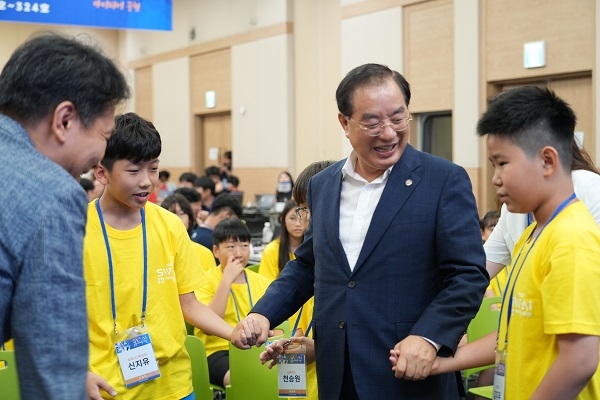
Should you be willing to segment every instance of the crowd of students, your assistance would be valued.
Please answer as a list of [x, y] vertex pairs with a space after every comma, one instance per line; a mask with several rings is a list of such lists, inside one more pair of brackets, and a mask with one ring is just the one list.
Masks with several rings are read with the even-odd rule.
[[[231, 152], [222, 166], [207, 169], [205, 178], [183, 173], [178, 189], [169, 184], [169, 174], [159, 172], [162, 143], [154, 124], [132, 112], [115, 116], [115, 105], [130, 96], [124, 78], [104, 56], [73, 39], [53, 34], [30, 40], [15, 53], [0, 76], [0, 140], [5, 150], [0, 157], [0, 172], [17, 165], [25, 172], [46, 174], [53, 183], [51, 203], [38, 210], [40, 224], [21, 224], [20, 238], [8, 235], [18, 223], [9, 212], [0, 215], [0, 309], [2, 317], [1, 343], [14, 337], [23, 398], [117, 398], [194, 399], [189, 356], [185, 348], [187, 322], [206, 345], [211, 382], [223, 387], [229, 383], [228, 343], [243, 348], [264, 343], [274, 324], [289, 318], [293, 336], [266, 346], [259, 359], [271, 368], [290, 342], [304, 344], [307, 353], [308, 398], [358, 399], [366, 396], [418, 398], [435, 394], [454, 400], [459, 395], [453, 374], [463, 369], [494, 364], [494, 399], [600, 399], [599, 353], [600, 349], [600, 294], [593, 285], [600, 277], [600, 176], [589, 156], [574, 142], [575, 113], [548, 88], [518, 87], [492, 98], [476, 129], [486, 141], [502, 212], [490, 211], [480, 221], [481, 243], [472, 220], [456, 214], [476, 212], [466, 173], [454, 165], [386, 140], [407, 140], [410, 89], [401, 74], [371, 63], [351, 71], [338, 89], [339, 119], [354, 148], [348, 160], [315, 162], [299, 173], [295, 184], [289, 172], [278, 176], [277, 198], [286, 202], [279, 218], [281, 234], [266, 246], [258, 273], [248, 269], [252, 235], [241, 219], [240, 202], [227, 193], [240, 183], [231, 173]], [[53, 87], [52, 98], [34, 110], [23, 105], [16, 96], [24, 87], [18, 70], [39, 67], [40, 53], [56, 58], [49, 76], [59, 77], [64, 71], [60, 57], [71, 57], [70, 71], [86, 81], [85, 53], [95, 69], [104, 68], [103, 76], [113, 77], [81, 99], [77, 90], [62, 95], [63, 87]], [[502, 297], [498, 330], [475, 342], [456, 344], [480, 302], [487, 279], [480, 257], [485, 249], [487, 274], [494, 279], [487, 290]], [[414, 266], [425, 275], [404, 273], [395, 246], [416, 246], [432, 243], [431, 254], [418, 251], [423, 260]], [[27, 180], [19, 173], [19, 185], [11, 183], [0, 203], [7, 209], [25, 204]], [[410, 314], [415, 307], [421, 309], [406, 321], [376, 319], [382, 326], [366, 326], [367, 316]], [[393, 300], [399, 285], [414, 298], [429, 293], [410, 308]], [[89, 191], [87, 200], [75, 181], [93, 165], [93, 178], [80, 184]], [[429, 192], [416, 192], [421, 168], [430, 183]], [[330, 186], [338, 178], [338, 207], [331, 208]], [[470, 256], [459, 262], [455, 247], [443, 247], [452, 239]], [[354, 315], [333, 316], [355, 299]], [[411, 204], [408, 215], [397, 209], [400, 196]], [[373, 255], [360, 256], [355, 245], [374, 247]], [[90, 146], [81, 158], [73, 137]], [[34, 92], [36, 73], [29, 71], [28, 91]], [[373, 278], [374, 270], [387, 272], [388, 281]], [[383, 216], [378, 203], [397, 213]], [[430, 217], [439, 200], [441, 217]], [[350, 339], [351, 333], [361, 340], [359, 350]], [[380, 122], [379, 108], [389, 121]], [[355, 116], [353, 106], [366, 111]], [[342, 262], [331, 254], [347, 255]], [[95, 194], [94, 181], [103, 191]], [[401, 231], [406, 242], [397, 243]], [[356, 332], [373, 332], [368, 338]]]

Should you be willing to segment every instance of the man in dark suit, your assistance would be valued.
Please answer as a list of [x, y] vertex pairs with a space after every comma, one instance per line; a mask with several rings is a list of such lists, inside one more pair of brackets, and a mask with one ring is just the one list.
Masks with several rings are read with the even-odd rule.
[[[314, 294], [315, 300], [313, 323], [319, 391], [321, 399], [458, 399], [458, 380], [454, 374], [428, 376], [436, 356], [452, 356], [462, 334], [477, 311], [489, 281], [485, 268], [485, 257], [481, 242], [477, 210], [469, 178], [464, 169], [447, 161], [416, 150], [408, 144], [410, 87], [402, 75], [381, 65], [367, 64], [354, 69], [341, 81], [336, 93], [340, 123], [353, 148], [349, 157], [333, 165], [311, 179], [307, 195], [311, 218], [304, 242], [296, 251], [296, 260], [289, 262], [279, 277], [234, 331], [232, 342], [240, 348], [263, 344], [269, 329], [286, 319]], [[393, 371], [389, 359], [391, 349], [398, 357]]]

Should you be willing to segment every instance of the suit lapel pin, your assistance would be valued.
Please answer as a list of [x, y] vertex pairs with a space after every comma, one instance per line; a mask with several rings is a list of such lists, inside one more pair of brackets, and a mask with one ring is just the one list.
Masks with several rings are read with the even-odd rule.
[[406, 187], [407, 186], [411, 186], [413, 182], [411, 179], [407, 179], [405, 182]]

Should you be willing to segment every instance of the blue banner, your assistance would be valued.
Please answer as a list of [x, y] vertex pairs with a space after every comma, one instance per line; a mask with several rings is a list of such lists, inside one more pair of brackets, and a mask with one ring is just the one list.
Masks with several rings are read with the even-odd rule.
[[172, 0], [52, 0], [30, 1], [0, 0], [0, 21], [8, 21], [29, 23], [52, 24], [99, 27], [118, 29], [139, 29], [172, 31]]

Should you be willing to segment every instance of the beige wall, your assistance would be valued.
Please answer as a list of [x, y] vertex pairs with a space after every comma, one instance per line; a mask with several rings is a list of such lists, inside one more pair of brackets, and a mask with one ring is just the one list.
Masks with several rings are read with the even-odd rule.
[[[591, 76], [592, 132], [585, 134], [595, 136], [598, 124], [600, 89], [596, 84], [595, 70], [600, 63], [600, 33], [595, 29], [600, 21], [600, 0], [579, 0], [571, 3], [558, 0], [350, 0], [179, 0], [174, 3], [174, 32], [122, 31], [0, 23], [0, 65], [4, 63], [16, 46], [35, 31], [49, 29], [72, 33], [87, 32], [98, 39], [107, 53], [136, 72], [136, 102], [129, 107], [151, 116], [164, 137], [163, 166], [179, 171], [192, 167], [193, 121], [194, 96], [199, 93], [193, 83], [191, 58], [224, 50], [231, 52], [231, 81], [218, 83], [230, 85], [234, 163], [244, 175], [245, 183], [271, 187], [271, 176], [281, 169], [289, 169], [295, 177], [310, 161], [345, 158], [350, 149], [336, 119], [335, 88], [345, 73], [359, 64], [367, 62], [383, 63], [406, 74], [413, 87], [412, 112], [451, 111], [453, 115], [453, 160], [468, 169], [482, 211], [489, 201], [489, 174], [484, 145], [474, 134], [475, 123], [485, 106], [485, 98], [503, 82], [548, 77]], [[526, 70], [522, 67], [522, 44], [532, 40], [547, 40], [548, 64], [546, 68]], [[600, 155], [600, 140], [593, 140], [594, 152]], [[413, 145], [419, 147], [418, 132], [412, 132]], [[197, 36], [189, 38], [193, 28]]]

